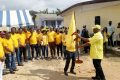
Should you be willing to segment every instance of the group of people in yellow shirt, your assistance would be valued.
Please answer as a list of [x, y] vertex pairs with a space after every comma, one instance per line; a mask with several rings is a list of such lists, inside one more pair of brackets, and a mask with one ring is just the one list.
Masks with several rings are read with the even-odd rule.
[[[58, 30], [60, 29], [53, 30], [53, 28], [48, 29], [50, 30], [39, 29], [35, 30], [32, 26], [29, 30], [25, 27], [23, 28], [19, 28], [18, 30], [14, 27], [12, 27], [10, 32], [6, 31], [1, 31], [0, 34], [0, 62], [3, 63], [4, 63], [5, 60], [6, 69], [9, 69], [10, 73], [13, 74], [17, 71], [17, 67], [15, 63], [16, 59], [17, 60], [18, 66], [23, 66], [23, 62], [27, 62], [29, 59], [32, 60], [37, 60], [41, 58], [42, 59], [48, 59], [48, 55], [49, 56], [52, 58], [66, 58], [66, 54], [64, 52], [66, 47], [65, 42], [66, 44], [65, 39], [67, 32], [66, 30]], [[48, 49], [50, 49], [50, 55]], [[64, 57], [63, 54], [63, 52], [64, 53]], [[56, 53], [57, 51], [57, 55]], [[60, 54], [61, 52], [61, 56]]]

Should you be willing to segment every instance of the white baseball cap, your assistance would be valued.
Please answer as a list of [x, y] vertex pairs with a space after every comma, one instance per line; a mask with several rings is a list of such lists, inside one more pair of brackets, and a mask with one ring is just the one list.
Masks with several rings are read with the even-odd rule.
[[92, 29], [97, 28], [97, 29], [101, 29], [101, 26], [99, 25], [94, 25], [96, 26], [92, 27]]

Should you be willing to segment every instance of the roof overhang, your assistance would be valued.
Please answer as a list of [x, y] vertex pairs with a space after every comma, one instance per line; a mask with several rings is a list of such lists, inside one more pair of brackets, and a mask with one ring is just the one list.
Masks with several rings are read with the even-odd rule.
[[80, 6], [92, 4], [103, 3], [107, 2], [120, 1], [120, 0], [91, 0], [93, 1], [89, 1], [78, 3], [76, 4], [71, 6], [64, 10], [60, 13], [57, 15], [60, 15], [69, 10], [75, 7]]

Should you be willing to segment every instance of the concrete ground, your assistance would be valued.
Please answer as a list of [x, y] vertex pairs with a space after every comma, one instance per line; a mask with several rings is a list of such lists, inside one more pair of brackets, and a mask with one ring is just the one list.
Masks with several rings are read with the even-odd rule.
[[[91, 76], [92, 76], [96, 75], [94, 73], [94, 67], [93, 67], [91, 59], [90, 60], [89, 55], [81, 55], [81, 58], [84, 62], [81, 64], [76, 64], [75, 70], [77, 73], [77, 75], [73, 75], [69, 73], [69, 76], [68, 77], [64, 76], [63, 71], [64, 65], [65, 63], [66, 62], [61, 59], [62, 60], [55, 60], [57, 59], [51, 60], [40, 60], [30, 61], [26, 63], [25, 62], [23, 67], [18, 67], [19, 71], [16, 72], [16, 74], [9, 74], [5, 75], [3, 80], [91, 80]], [[120, 57], [111, 55], [112, 54], [107, 54], [105, 58], [103, 59], [102, 64], [103, 68], [106, 78], [106, 80], [120, 80]]]

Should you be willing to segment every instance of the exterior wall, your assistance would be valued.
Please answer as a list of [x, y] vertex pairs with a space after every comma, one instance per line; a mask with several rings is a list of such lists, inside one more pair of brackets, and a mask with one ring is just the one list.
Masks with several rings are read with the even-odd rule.
[[[87, 29], [91, 32], [92, 32], [92, 28], [90, 27], [94, 26], [95, 18], [95, 16], [100, 16], [101, 18], [101, 26], [104, 27], [108, 26], [108, 21], [111, 21], [109, 20], [113, 21], [113, 26], [116, 28], [118, 23], [119, 21], [120, 23], [120, 1], [116, 2], [110, 2], [106, 4], [107, 3], [93, 4], [83, 6], [79, 6], [69, 10], [62, 14], [62, 15], [64, 18], [64, 26], [69, 26], [70, 18], [71, 18], [71, 14], [74, 9], [75, 13], [76, 23], [77, 28], [81, 30], [83, 25], [87, 25]], [[120, 29], [116, 29], [116, 31], [118, 34], [120, 31]]]

